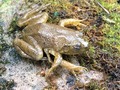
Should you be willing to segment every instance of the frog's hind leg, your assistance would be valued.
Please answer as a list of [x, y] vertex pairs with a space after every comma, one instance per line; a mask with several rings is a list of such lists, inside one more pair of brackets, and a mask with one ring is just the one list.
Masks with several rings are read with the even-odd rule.
[[42, 6], [38, 8], [33, 9], [27, 12], [20, 18], [19, 18], [17, 23], [19, 27], [30, 25], [38, 23], [45, 23], [48, 19], [48, 13], [44, 12], [40, 12], [45, 9], [46, 9], [46, 8], [48, 5], [49, 4]]
[[41, 13], [41, 11], [46, 9], [50, 4], [45, 4], [47, 5], [43, 5], [39, 7], [37, 7], [25, 13], [23, 17], [21, 18], [27, 19], [31, 17], [37, 13]]
[[17, 24], [18, 24], [19, 27], [31, 25], [38, 23], [45, 23], [48, 19], [48, 13], [44, 12], [43, 13], [34, 15], [33, 17], [26, 19], [19, 19]]
[[49, 53], [55, 56], [54, 61], [52, 63], [52, 67], [50, 68], [46, 74], [46, 79], [54, 69], [58, 66], [59, 66], [62, 60], [62, 56], [57, 52], [56, 52], [53, 50], [49, 50]]
[[86, 20], [87, 19], [82, 20], [76, 19], [64, 19], [59, 21], [59, 25], [63, 27], [68, 26], [74, 26], [78, 29], [80, 29], [81, 26], [86, 27], [86, 25], [81, 23], [82, 22]]
[[31, 59], [33, 58], [29, 56], [19, 48], [20, 47], [15, 45], [14, 47], [15, 47], [19, 54], [23, 57]]
[[[28, 41], [32, 40], [30, 41], [32, 42], [33, 40], [33, 45], [30, 44], [20, 39], [16, 38], [14, 41], [14, 45], [17, 50], [21, 55], [23, 57], [29, 58], [32, 59], [39, 60], [43, 57], [43, 53], [41, 48], [42, 47], [38, 46], [37, 42], [33, 39], [30, 38]], [[36, 46], [33, 46], [34, 45]]]

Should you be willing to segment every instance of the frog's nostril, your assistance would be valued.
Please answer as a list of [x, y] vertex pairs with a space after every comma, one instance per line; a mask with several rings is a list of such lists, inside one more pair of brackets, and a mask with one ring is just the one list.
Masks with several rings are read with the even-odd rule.
[[78, 44], [73, 47], [77, 50], [81, 49], [80, 48], [80, 44], [79, 46]]

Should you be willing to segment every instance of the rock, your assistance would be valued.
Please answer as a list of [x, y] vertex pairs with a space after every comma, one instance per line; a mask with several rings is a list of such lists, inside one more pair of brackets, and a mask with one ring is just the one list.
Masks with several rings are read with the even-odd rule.
[[0, 63], [0, 77], [6, 70], [6, 69], [4, 65], [5, 64]]

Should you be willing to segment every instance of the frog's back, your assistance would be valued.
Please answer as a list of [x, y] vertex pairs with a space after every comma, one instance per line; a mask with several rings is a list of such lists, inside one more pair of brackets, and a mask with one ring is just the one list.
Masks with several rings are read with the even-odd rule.
[[[56, 25], [43, 23], [40, 23], [33, 25], [25, 28], [23, 31], [23, 37], [26, 36], [32, 36], [39, 44], [42, 48], [52, 48], [57, 51], [59, 51], [57, 50], [61, 48], [59, 47], [63, 48], [61, 47], [65, 45], [63, 44], [65, 44], [70, 41], [70, 42], [74, 40], [76, 36], [74, 35], [76, 35], [74, 30], [63, 27]], [[63, 39], [61, 39], [61, 37], [65, 38], [65, 40]]]
[[65, 35], [70, 34], [68, 35], [73, 34], [74, 30], [63, 27], [57, 25], [44, 23], [39, 23], [29, 26], [28, 26], [22, 31], [23, 37], [25, 35], [29, 36], [27, 35], [37, 35], [38, 33], [43, 35], [45, 35], [43, 34], [48, 35], [48, 34], [56, 36], [57, 35], [58, 36], [60, 34], [64, 34]]

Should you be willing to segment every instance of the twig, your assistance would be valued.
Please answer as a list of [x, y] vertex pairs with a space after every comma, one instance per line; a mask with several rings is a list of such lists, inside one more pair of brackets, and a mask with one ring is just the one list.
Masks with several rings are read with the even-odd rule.
[[96, 0], [95, 1], [96, 3], [108, 14], [110, 14], [110, 12], [105, 8]]

